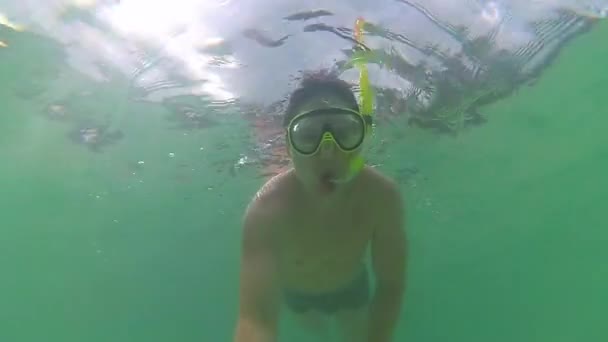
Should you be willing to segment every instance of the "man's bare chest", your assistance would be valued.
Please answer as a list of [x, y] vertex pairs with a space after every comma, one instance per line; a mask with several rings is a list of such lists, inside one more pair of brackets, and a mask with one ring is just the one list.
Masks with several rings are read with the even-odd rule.
[[320, 264], [334, 265], [345, 263], [349, 263], [355, 259], [361, 259], [373, 234], [373, 226], [358, 214], [336, 215], [329, 217], [318, 216], [300, 217], [284, 227], [279, 235], [279, 258], [288, 263], [298, 265], [309, 265], [314, 268]]

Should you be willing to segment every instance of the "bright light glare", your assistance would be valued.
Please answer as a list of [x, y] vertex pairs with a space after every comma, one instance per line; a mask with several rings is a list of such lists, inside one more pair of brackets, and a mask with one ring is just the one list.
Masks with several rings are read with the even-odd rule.
[[115, 29], [124, 34], [138, 36], [142, 38], [149, 38], [167, 36], [197, 20], [197, 14], [201, 13], [201, 0], [183, 0], [161, 1], [137, 0], [128, 0], [107, 8], [109, 12], [103, 13]]

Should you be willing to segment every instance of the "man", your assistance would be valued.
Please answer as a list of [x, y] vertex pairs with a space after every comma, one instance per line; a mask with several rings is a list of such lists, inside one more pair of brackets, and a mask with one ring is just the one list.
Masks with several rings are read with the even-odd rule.
[[[364, 140], [371, 127], [371, 117], [361, 114], [355, 96], [347, 83], [326, 73], [305, 78], [300, 88], [291, 95], [284, 119], [289, 154], [294, 167], [270, 179], [259, 191], [248, 207], [244, 218], [239, 315], [235, 335], [235, 342], [276, 342], [280, 309], [282, 301], [305, 326], [326, 337], [329, 320], [333, 318], [345, 342], [390, 342], [400, 312], [405, 280], [406, 248], [403, 201], [395, 183], [361, 162], [361, 151]], [[371, 295], [365, 260], [368, 245], [371, 245], [371, 261], [375, 283], [375, 292]]]

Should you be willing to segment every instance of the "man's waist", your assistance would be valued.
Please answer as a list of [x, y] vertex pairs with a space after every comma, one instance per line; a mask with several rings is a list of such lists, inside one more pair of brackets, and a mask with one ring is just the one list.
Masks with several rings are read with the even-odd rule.
[[[321, 295], [339, 292], [351, 286], [355, 282], [368, 277], [368, 273], [365, 264], [361, 266], [343, 277], [336, 278], [329, 280], [327, 279], [310, 282], [310, 276], [305, 282], [296, 280], [283, 283], [283, 291], [290, 294], [307, 295]], [[317, 279], [324, 278], [320, 275], [317, 277], [312, 277]]]

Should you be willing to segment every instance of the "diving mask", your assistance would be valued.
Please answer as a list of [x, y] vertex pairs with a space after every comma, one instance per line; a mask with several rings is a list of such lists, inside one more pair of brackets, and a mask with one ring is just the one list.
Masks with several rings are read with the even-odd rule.
[[368, 130], [371, 125], [371, 116], [365, 116], [354, 110], [342, 108], [324, 108], [302, 113], [293, 118], [288, 127], [287, 134], [288, 141], [290, 145], [294, 150], [302, 155], [309, 156], [317, 154], [323, 142], [330, 141], [334, 143], [342, 151], [348, 153], [357, 150], [363, 143]]

